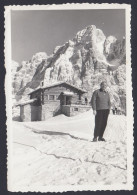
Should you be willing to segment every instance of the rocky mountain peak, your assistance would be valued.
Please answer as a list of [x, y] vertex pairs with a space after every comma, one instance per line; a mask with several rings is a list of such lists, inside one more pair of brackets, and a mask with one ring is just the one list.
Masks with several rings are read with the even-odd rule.
[[109, 54], [110, 52], [110, 48], [111, 44], [115, 43], [117, 39], [113, 36], [108, 36], [105, 41], [104, 46], [104, 50], [106, 54]]
[[102, 30], [98, 29], [97, 29], [95, 25], [91, 25], [82, 30], [77, 33], [74, 39], [74, 41], [75, 39], [77, 43], [83, 43], [92, 42], [94, 44], [101, 42], [104, 42], [106, 38]]
[[86, 97], [90, 98], [94, 90], [99, 87], [99, 85], [102, 80], [106, 80], [108, 82], [113, 101], [116, 104], [122, 104], [119, 95], [119, 88], [124, 94], [125, 86], [125, 64], [125, 39], [117, 40], [114, 36], [110, 36], [106, 37], [101, 29], [97, 29], [95, 25], [90, 25], [85, 28], [77, 33], [75, 37], [60, 46], [55, 47], [53, 54], [49, 56], [44, 52], [40, 52], [34, 55], [30, 61], [26, 62], [22, 62], [20, 70], [16, 72], [14, 80], [14, 92], [16, 96], [21, 98], [30, 91], [35, 89], [40, 86], [41, 81], [43, 81], [45, 85], [59, 81], [65, 81], [82, 88], [86, 89], [88, 92]]
[[31, 62], [33, 62], [38, 63], [43, 61], [41, 60], [46, 60], [48, 56], [47, 55], [45, 52], [40, 52], [36, 53], [36, 54], [32, 56]]

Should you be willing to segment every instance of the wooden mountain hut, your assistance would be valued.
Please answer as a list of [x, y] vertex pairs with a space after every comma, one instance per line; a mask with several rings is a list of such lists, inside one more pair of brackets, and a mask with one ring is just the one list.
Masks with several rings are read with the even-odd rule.
[[81, 112], [88, 111], [91, 107], [82, 102], [82, 98], [86, 92], [86, 91], [68, 83], [64, 82], [59, 82], [54, 84], [46, 86], [43, 86], [29, 93], [30, 97], [30, 101], [23, 103], [18, 104], [19, 107], [20, 105], [20, 115], [21, 121], [42, 121], [59, 114], [64, 114], [67, 116], [73, 116]]

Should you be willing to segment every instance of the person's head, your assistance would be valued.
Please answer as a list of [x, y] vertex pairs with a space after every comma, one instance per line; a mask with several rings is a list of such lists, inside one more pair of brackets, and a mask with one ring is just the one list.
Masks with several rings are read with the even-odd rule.
[[107, 82], [106, 81], [102, 81], [104, 82], [101, 82], [100, 87], [102, 90], [106, 90], [107, 86]]

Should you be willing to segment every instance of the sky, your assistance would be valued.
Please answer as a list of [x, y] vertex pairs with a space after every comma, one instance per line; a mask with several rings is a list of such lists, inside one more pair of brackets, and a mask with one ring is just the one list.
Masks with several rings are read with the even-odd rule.
[[11, 11], [11, 33], [12, 55], [12, 60], [16, 61], [16, 62], [20, 63], [24, 61], [30, 60], [35, 53], [40, 52], [45, 52], [49, 55], [52, 54], [55, 47], [63, 44], [69, 40], [74, 38], [77, 32], [83, 29], [89, 25], [94, 25], [98, 28], [102, 30], [106, 36], [112, 35], [116, 37], [117, 39], [121, 39], [125, 34], [125, 9], [106, 10], [102, 9], [103, 10], [38, 10], [32, 11], [34, 10], [24, 11]]

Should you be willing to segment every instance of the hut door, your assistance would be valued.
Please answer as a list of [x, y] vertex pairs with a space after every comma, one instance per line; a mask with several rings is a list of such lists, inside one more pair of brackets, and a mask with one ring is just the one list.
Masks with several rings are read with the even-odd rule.
[[71, 104], [72, 96], [61, 94], [60, 99], [60, 105], [70, 105]]
[[71, 98], [72, 100], [71, 96], [66, 96], [66, 105], [70, 105], [71, 103]]

